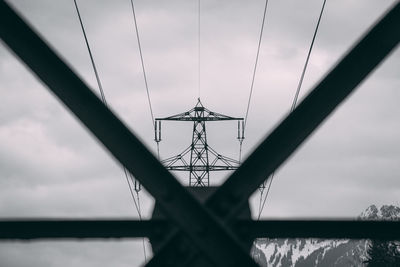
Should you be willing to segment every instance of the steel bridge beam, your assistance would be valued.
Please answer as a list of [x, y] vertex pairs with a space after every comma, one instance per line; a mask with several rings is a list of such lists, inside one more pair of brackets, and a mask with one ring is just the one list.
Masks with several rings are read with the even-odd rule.
[[127, 238], [144, 237], [164, 231], [168, 226], [168, 221], [154, 221], [156, 220], [145, 221], [121, 219], [115, 219], [113, 220], [107, 219], [45, 219], [35, 218], [37, 219], [2, 219], [0, 222], [0, 240], [20, 240], [43, 239], [84, 239], [119, 238]]
[[165, 215], [185, 233], [192, 240], [194, 245], [214, 264], [220, 266], [257, 266], [234, 235], [178, 182], [174, 177], [118, 118], [113, 112], [109, 110], [89, 88], [61, 58], [43, 40], [5, 1], [0, 0], [0, 36], [4, 42], [73, 113], [111, 153], [127, 170], [133, 174], [154, 197], [158, 200]]
[[[163, 220], [148, 220], [140, 221], [136, 220], [118, 219], [111, 220], [106, 219], [7, 219], [0, 220], [0, 240], [21, 240], [44, 239], [106, 239], [135, 238], [152, 236], [164, 233], [170, 226], [170, 222]], [[357, 239], [400, 240], [400, 221], [366, 221], [342, 219], [343, 220], [268, 220], [262, 221], [240, 220], [233, 222], [233, 227], [237, 236], [244, 237], [293, 238], [312, 238]]]

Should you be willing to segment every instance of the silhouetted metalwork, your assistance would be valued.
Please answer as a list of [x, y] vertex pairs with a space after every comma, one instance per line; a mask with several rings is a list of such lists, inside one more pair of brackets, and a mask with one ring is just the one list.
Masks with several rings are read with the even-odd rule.
[[[290, 115], [288, 115], [217, 191], [211, 195], [203, 205], [190, 194], [123, 124], [92, 92], [87, 86], [56, 54], [4, 1], [0, 0], [0, 36], [5, 43], [49, 88], [83, 123], [105, 146], [116, 159], [139, 180], [156, 199], [167, 219], [174, 227], [159, 253], [155, 255], [149, 265], [159, 260], [160, 255], [167, 255], [162, 251], [167, 251], [170, 243], [177, 235], [179, 231], [190, 240], [190, 247], [183, 247], [182, 254], [188, 257], [181, 260], [189, 263], [193, 259], [200, 259], [219, 266], [256, 266], [240, 242], [240, 235], [235, 229], [236, 216], [248, 198], [268, 176], [278, 168], [357, 86], [396, 46], [400, 40], [398, 32], [400, 25], [400, 3], [396, 2], [388, 13], [373, 27], [311, 92]], [[321, 235], [334, 232], [336, 237], [341, 237], [342, 223], [330, 227], [319, 228]], [[312, 222], [292, 224], [300, 229], [298, 233], [293, 233], [293, 237], [299, 237], [303, 233], [311, 234], [305, 228], [312, 229]], [[376, 222], [369, 233], [365, 233], [365, 237], [374, 237], [376, 231], [384, 231], [387, 224], [380, 222]], [[262, 224], [255, 224], [248, 229], [258, 229], [266, 231], [267, 223], [260, 228], [255, 227]], [[349, 227], [349, 233], [357, 233], [357, 229]], [[170, 250], [169, 254], [180, 253], [179, 250]], [[278, 222], [275, 229], [279, 229], [283, 222]], [[268, 236], [268, 231], [262, 234]], [[395, 230], [393, 236], [397, 237]], [[358, 222], [352, 222], [353, 226]]]
[[207, 141], [206, 124], [207, 121], [219, 121], [238, 120], [238, 141], [244, 140], [243, 129], [243, 118], [236, 118], [213, 112], [203, 106], [199, 98], [195, 107], [186, 112], [163, 118], [156, 118], [155, 125], [155, 142], [161, 142], [161, 121], [186, 121], [193, 122], [193, 126], [192, 141], [191, 145], [178, 155], [165, 159], [161, 161], [168, 170], [181, 171], [185, 171], [189, 172], [189, 186], [196, 187], [205, 187], [209, 186], [209, 171], [216, 171], [237, 170], [240, 161], [221, 155], [209, 146]]
[[[87, 220], [70, 218], [68, 219], [36, 219], [0, 220], [0, 240], [15, 240], [22, 239], [26, 240], [39, 239], [53, 239], [57, 238], [74, 239], [88, 239], [129, 238], [144, 237], [163, 234], [171, 225], [168, 220], [160, 220], [156, 219], [139, 221], [140, 220], [112, 219], [95, 219]], [[400, 221], [375, 221], [347, 220], [264, 220], [257, 221], [245, 220], [236, 220], [233, 224], [233, 228], [238, 236], [242, 238], [266, 236], [270, 238], [330, 238], [361, 239], [400, 240]]]

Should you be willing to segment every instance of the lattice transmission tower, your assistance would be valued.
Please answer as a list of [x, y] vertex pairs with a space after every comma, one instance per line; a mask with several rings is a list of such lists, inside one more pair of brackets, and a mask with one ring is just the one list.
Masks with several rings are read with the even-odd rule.
[[181, 171], [189, 172], [189, 187], [209, 187], [209, 181], [210, 171], [220, 171], [233, 170], [237, 169], [239, 165], [239, 161], [222, 155], [209, 146], [207, 142], [206, 122], [215, 121], [237, 120], [238, 124], [238, 135], [237, 139], [242, 142], [244, 138], [244, 122], [243, 118], [237, 118], [224, 115], [219, 113], [213, 112], [203, 106], [199, 98], [195, 107], [188, 111], [175, 115], [167, 117], [155, 119], [155, 142], [161, 142], [161, 121], [180, 121], [193, 122], [192, 144], [178, 155], [165, 159], [161, 161], [168, 170]]

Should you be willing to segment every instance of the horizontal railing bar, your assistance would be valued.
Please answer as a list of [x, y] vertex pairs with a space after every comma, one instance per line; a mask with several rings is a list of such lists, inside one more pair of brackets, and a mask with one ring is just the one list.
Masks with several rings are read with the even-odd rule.
[[[4, 240], [61, 239], [98, 239], [121, 238], [134, 238], [151, 236], [163, 234], [171, 225], [165, 220], [144, 220], [116, 219], [112, 220], [108, 219], [4, 219], [0, 221], [0, 240]], [[311, 238], [344, 239], [370, 239], [393, 240], [400, 240], [400, 221], [355, 220], [344, 219], [324, 220], [303, 220], [264, 220], [259, 221], [245, 220], [239, 220], [232, 223], [233, 228], [238, 236], [244, 239], [265, 237], [272, 238]]]

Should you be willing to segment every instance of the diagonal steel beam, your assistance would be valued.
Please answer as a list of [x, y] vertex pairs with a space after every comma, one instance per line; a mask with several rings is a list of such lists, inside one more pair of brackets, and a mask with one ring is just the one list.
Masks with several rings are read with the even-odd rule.
[[[400, 35], [397, 31], [400, 27], [400, 2], [396, 2], [389, 10], [349, 51], [325, 77], [314, 88], [295, 110], [288, 115], [271, 133], [227, 180], [206, 202], [206, 206], [226, 224], [233, 220], [250, 196], [265, 179], [271, 175], [313, 132], [355, 89], [378, 65], [396, 47], [400, 40]], [[147, 265], [154, 266], [159, 262], [163, 262], [161, 258], [163, 247], [158, 254]]]
[[[156, 234], [161, 234], [168, 229], [170, 225], [168, 221], [164, 220], [146, 220], [144, 221], [121, 219], [32, 219], [4, 219], [0, 220], [0, 240], [22, 240], [49, 239], [106, 239], [147, 237]], [[251, 237], [255, 238], [259, 237], [278, 238], [328, 238], [363, 239], [400, 240], [400, 221], [373, 221], [336, 219], [334, 220], [267, 220], [263, 221], [241, 220], [236, 221], [232, 224], [236, 234], [241, 237]]]
[[233, 234], [174, 178], [139, 140], [98, 98], [74, 72], [43, 40], [5, 1], [0, 0], [0, 36], [4, 42], [73, 113], [111, 153], [120, 163], [136, 177], [159, 202], [162, 209], [166, 216], [184, 232], [210, 261], [219, 266], [257, 266]]

